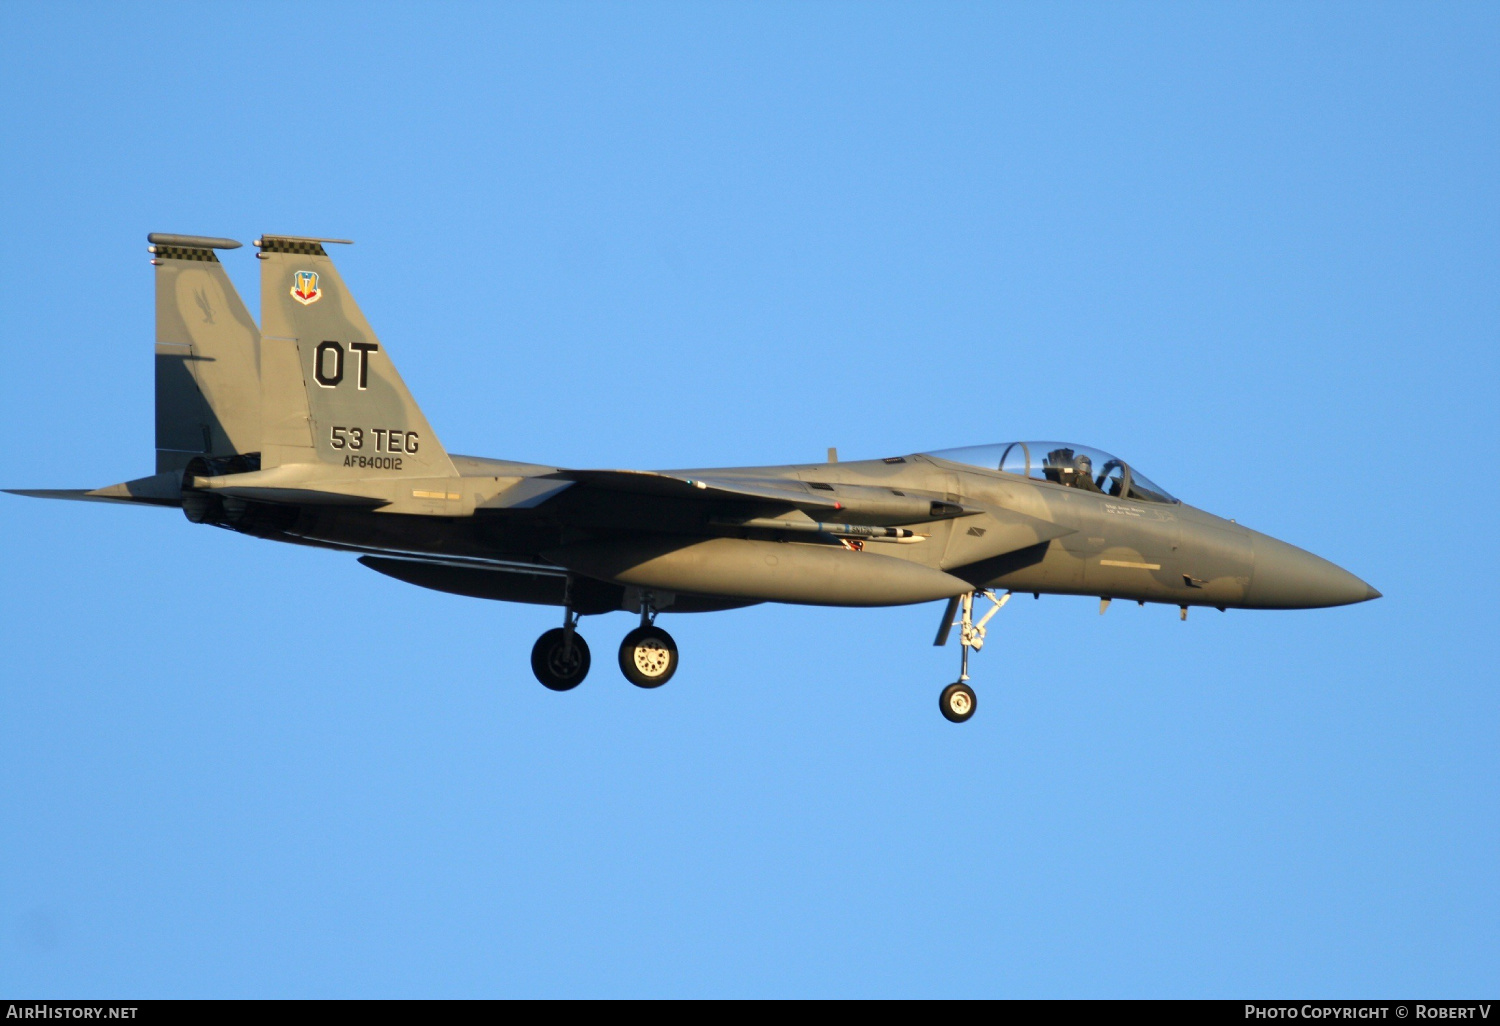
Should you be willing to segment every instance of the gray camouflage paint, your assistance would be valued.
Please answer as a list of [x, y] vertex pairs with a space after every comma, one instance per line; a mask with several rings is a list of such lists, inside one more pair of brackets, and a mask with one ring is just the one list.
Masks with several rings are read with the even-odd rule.
[[93, 491], [29, 491], [29, 495], [180, 506], [192, 520], [276, 540], [349, 550], [378, 572], [436, 590], [501, 600], [572, 605], [584, 614], [640, 606], [643, 590], [668, 611], [707, 611], [762, 601], [873, 607], [929, 601], [987, 588], [1226, 608], [1305, 608], [1363, 602], [1379, 592], [1325, 559], [1190, 506], [1120, 498], [920, 454], [874, 461], [672, 472], [586, 471], [447, 455], [319, 241], [267, 235], [259, 241], [263, 324], [258, 331], [213, 253], [232, 240], [154, 235], [157, 297], [157, 475]]

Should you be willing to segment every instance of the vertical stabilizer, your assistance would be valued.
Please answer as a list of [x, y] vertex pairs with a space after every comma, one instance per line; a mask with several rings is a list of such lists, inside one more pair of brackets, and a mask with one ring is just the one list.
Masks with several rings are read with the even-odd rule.
[[261, 262], [264, 403], [268, 441], [262, 465], [268, 467], [288, 463], [315, 462], [389, 474], [429, 477], [455, 475], [454, 467], [402, 380], [385, 346], [376, 337], [322, 245], [326, 241], [266, 235], [257, 242]]
[[259, 331], [215, 254], [215, 250], [238, 248], [241, 243], [228, 239], [153, 233], [148, 236], [155, 267], [156, 472], [179, 472], [195, 457], [223, 457], [260, 451], [261, 438], [259, 363]]

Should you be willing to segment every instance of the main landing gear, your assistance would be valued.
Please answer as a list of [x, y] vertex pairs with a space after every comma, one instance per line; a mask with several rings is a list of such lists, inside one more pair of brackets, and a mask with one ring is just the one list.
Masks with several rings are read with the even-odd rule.
[[533, 647], [531, 661], [534, 674], [543, 685], [554, 691], [568, 691], [581, 683], [587, 675], [591, 662], [588, 645], [576, 629], [578, 616], [570, 607], [565, 609], [565, 626], [544, 632]]
[[[977, 695], [967, 682], [970, 678], [968, 667], [970, 650], [979, 651], [983, 648], [988, 621], [1011, 599], [1010, 591], [998, 597], [991, 591], [981, 592], [993, 605], [977, 623], [973, 618], [974, 591], [949, 600], [935, 642], [937, 646], [945, 645], [952, 627], [960, 627], [961, 669], [958, 681], [946, 686], [940, 694], [939, 704], [942, 715], [951, 722], [960, 723], [965, 722], [972, 717], [977, 707]], [[960, 608], [962, 614], [960, 620], [951, 619]]]
[[628, 633], [622, 641], [619, 651], [619, 665], [625, 678], [639, 687], [651, 689], [666, 683], [674, 674], [678, 664], [678, 650], [670, 634], [653, 624], [658, 613], [648, 592], [642, 597], [640, 626]]
[[[626, 635], [620, 646], [618, 657], [620, 669], [627, 680], [641, 688], [652, 689], [665, 684], [674, 674], [678, 664], [678, 649], [670, 634], [655, 625], [657, 612], [647, 594], [641, 604], [641, 624]], [[564, 626], [547, 631], [538, 640], [533, 648], [531, 661], [534, 674], [543, 685], [554, 691], [570, 690], [582, 682], [590, 668], [590, 650], [577, 630], [578, 614], [567, 604]]]

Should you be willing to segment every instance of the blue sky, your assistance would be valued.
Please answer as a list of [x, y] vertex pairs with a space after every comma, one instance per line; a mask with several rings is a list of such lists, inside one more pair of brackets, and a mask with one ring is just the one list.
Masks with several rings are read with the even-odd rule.
[[[957, 650], [932, 648], [937, 606], [865, 611], [772, 607], [670, 619], [683, 665], [659, 692], [631, 688], [610, 665], [627, 614], [585, 619], [596, 670], [576, 692], [549, 694], [529, 674], [528, 648], [555, 612], [437, 595], [372, 574], [351, 559], [194, 527], [174, 512], [0, 498], [0, 993], [81, 996], [769, 995], [992, 996], [1474, 995], [1500, 985], [1500, 772], [1495, 599], [1500, 232], [1500, 15], [1494, 5], [241, 5], [9, 5], [0, 11], [0, 485], [94, 487], [150, 472], [152, 295], [146, 232], [351, 236], [339, 265], [449, 451], [579, 466], [674, 467], [851, 459], [1015, 438], [1067, 438], [1121, 454], [1179, 497], [1331, 558], [1384, 591], [1383, 601], [1321, 612], [1203, 612], [1047, 597], [1010, 603], [975, 664], [980, 713], [962, 729], [939, 718], [935, 694], [956, 672]], [[254, 310], [256, 262], [242, 249], [225, 262]]]

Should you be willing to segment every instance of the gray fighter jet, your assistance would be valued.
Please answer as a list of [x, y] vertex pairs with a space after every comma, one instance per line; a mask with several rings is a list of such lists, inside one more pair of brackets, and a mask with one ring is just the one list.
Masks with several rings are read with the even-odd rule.
[[[466, 596], [560, 606], [564, 620], [535, 643], [530, 662], [539, 682], [558, 692], [575, 688], [589, 672], [591, 651], [577, 630], [579, 616], [624, 609], [640, 617], [619, 648], [619, 667], [632, 684], [654, 689], [674, 676], [679, 651], [657, 614], [713, 611], [765, 602], [847, 606], [945, 602], [936, 645], [959, 627], [961, 675], [941, 691], [940, 710], [952, 722], [969, 720], [977, 707], [968, 672], [969, 654], [982, 648], [989, 620], [1014, 593], [1082, 595], [1160, 603], [1189, 607], [1292, 609], [1350, 604], [1380, 597], [1367, 583], [1315, 555], [1182, 503], [1124, 460], [1083, 446], [1052, 442], [1021, 442], [891, 456], [878, 460], [781, 466], [673, 471], [574, 469], [448, 454], [442, 446], [325, 251], [330, 240], [267, 235], [259, 240], [262, 324], [257, 328], [214, 252], [240, 246], [230, 239], [154, 234], [148, 236], [156, 280], [156, 473], [96, 490], [27, 490], [20, 495], [179, 507], [190, 520], [264, 538], [355, 552], [369, 568], [411, 584]], [[976, 599], [990, 605], [976, 618]]]

